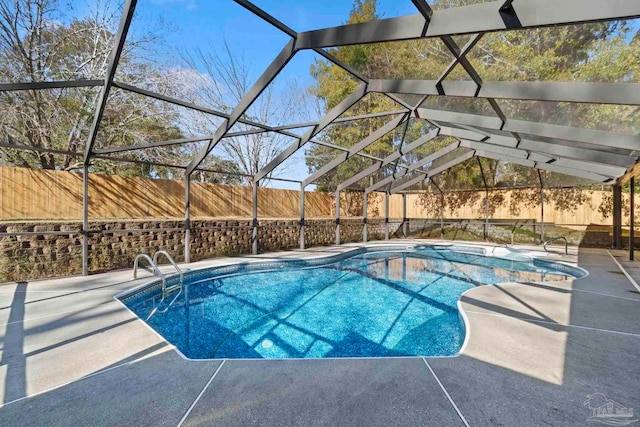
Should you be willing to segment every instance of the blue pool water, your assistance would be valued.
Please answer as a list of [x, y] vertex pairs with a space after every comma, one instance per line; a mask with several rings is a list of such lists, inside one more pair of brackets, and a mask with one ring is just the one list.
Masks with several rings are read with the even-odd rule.
[[[146, 322], [189, 358], [199, 359], [218, 358], [312, 358], [335, 357], [426, 356], [456, 355], [464, 341], [465, 329], [456, 305], [463, 292], [480, 285], [510, 281], [564, 280], [569, 274], [551, 271], [529, 263], [457, 252], [435, 246], [410, 250], [362, 253], [322, 265], [297, 264], [261, 267], [263, 271], [242, 270], [234, 273], [213, 272], [204, 278], [186, 279], [183, 291], [165, 313], [157, 312]], [[160, 299], [160, 292], [157, 286], [151, 290], [122, 297], [123, 302], [142, 319], [146, 319]]]

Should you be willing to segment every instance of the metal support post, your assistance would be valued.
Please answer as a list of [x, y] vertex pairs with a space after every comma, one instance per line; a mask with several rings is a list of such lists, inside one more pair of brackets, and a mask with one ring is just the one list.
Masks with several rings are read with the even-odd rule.
[[484, 234], [484, 240], [488, 242], [489, 236], [489, 197], [488, 190], [486, 190], [485, 193], [485, 213]]
[[340, 245], [340, 191], [337, 190], [335, 194], [336, 200], [335, 207], [336, 205], [336, 211], [335, 218], [336, 216], [335, 238], [335, 243], [336, 245]]
[[619, 184], [613, 187], [613, 232], [614, 238], [613, 247], [616, 249], [622, 249], [622, 188]]
[[385, 191], [385, 226], [384, 224], [385, 230], [385, 240], [389, 240], [389, 193]]
[[541, 225], [540, 230], [541, 242], [545, 242], [544, 231], [544, 220], [545, 222], [544, 215], [544, 205], [545, 201], [544, 196], [544, 189], [541, 188], [540, 192], [541, 206]]
[[300, 239], [299, 237], [300, 245], [300, 249], [305, 249], [305, 186], [301, 182], [300, 197]]
[[190, 215], [190, 188], [191, 176], [188, 172], [185, 175], [185, 215], [184, 228], [185, 232], [184, 245], [184, 257], [185, 263], [190, 263], [191, 230]]
[[363, 242], [366, 243], [368, 239], [368, 234], [367, 223], [368, 211], [367, 213], [368, 207], [367, 208], [368, 200], [368, 193], [364, 192], [366, 193], [363, 193]]
[[635, 242], [634, 241], [634, 200], [635, 184], [635, 180], [633, 177], [629, 180], [630, 192], [630, 213], [629, 236], [629, 260], [633, 261], [634, 259]]
[[258, 181], [254, 180], [252, 184], [252, 225], [253, 229], [252, 236], [252, 254], [257, 256], [258, 252]]
[[441, 206], [440, 213], [441, 239], [445, 239], [444, 219], [443, 217], [444, 213], [444, 208], [445, 204], [444, 195], [442, 192], [440, 195]]
[[85, 163], [83, 169], [83, 215], [82, 238], [82, 274], [85, 276], [89, 275], [88, 268], [89, 261], [88, 256], [89, 223], [88, 225], [89, 217], [89, 175], [88, 177], [89, 167], [88, 163]]
[[403, 220], [402, 229], [403, 237], [407, 239], [408, 231], [407, 208], [407, 196], [406, 194], [402, 194], [402, 212]]
[[[488, 241], [489, 223], [489, 193], [485, 175], [483, 166], [481, 161], [479, 157], [476, 157], [477, 162], [480, 170], [483, 182], [485, 189], [485, 217], [483, 235], [484, 233], [484, 242]], [[480, 85], [480, 82], [475, 82]]]
[[[539, 180], [540, 186], [540, 190], [541, 212], [541, 220], [540, 235], [541, 243], [545, 242], [544, 235], [544, 220], [545, 222], [544, 215], [544, 183], [541, 171], [538, 168], [537, 172]], [[513, 239], [513, 233], [512, 235], [512, 241]], [[535, 233], [535, 228], [534, 231]]]

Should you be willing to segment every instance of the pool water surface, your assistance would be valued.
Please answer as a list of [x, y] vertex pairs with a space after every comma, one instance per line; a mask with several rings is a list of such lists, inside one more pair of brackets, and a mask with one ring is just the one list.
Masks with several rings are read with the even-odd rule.
[[[317, 358], [340, 357], [427, 356], [447, 356], [457, 354], [464, 340], [465, 327], [456, 305], [462, 293], [476, 286], [501, 282], [559, 280], [569, 277], [567, 273], [555, 272], [529, 263], [454, 251], [445, 248], [426, 247], [410, 250], [362, 253], [322, 265], [284, 267], [263, 271], [254, 271], [214, 276], [193, 282], [185, 281], [183, 291], [165, 312], [156, 312], [146, 322], [187, 357], [195, 359], [230, 358]], [[159, 302], [160, 294], [159, 290], [122, 298], [123, 302], [142, 319], [146, 319]], [[163, 304], [173, 299], [168, 297]]]

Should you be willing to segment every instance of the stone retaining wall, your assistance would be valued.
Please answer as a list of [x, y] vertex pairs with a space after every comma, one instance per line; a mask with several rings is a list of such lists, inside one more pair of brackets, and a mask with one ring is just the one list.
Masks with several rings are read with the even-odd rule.
[[[0, 236], [0, 282], [79, 274], [82, 270], [82, 222], [12, 222], [0, 224], [0, 233], [30, 233], [25, 236]], [[89, 272], [98, 272], [116, 269], [131, 268], [135, 256], [142, 252], [151, 254], [161, 249], [167, 251], [178, 261], [184, 261], [184, 222], [177, 220], [161, 220], [149, 221], [140, 220], [136, 221], [96, 221], [90, 223], [89, 246]], [[191, 259], [195, 261], [221, 256], [231, 256], [251, 253], [252, 223], [250, 219], [222, 220], [192, 220]], [[299, 220], [260, 220], [258, 230], [259, 252], [294, 249], [299, 247], [300, 228]], [[335, 219], [308, 219], [305, 223], [305, 242], [307, 247], [335, 244]], [[595, 247], [610, 247], [611, 234], [605, 230], [587, 230], [570, 238], [570, 244]], [[483, 240], [483, 223], [470, 221], [464, 223], [446, 225], [446, 230], [464, 230], [467, 234], [449, 233], [445, 237], [457, 239]], [[362, 241], [362, 219], [341, 219], [340, 236], [342, 243]], [[409, 227], [409, 237], [440, 238], [440, 228], [438, 224], [425, 224], [429, 221], [411, 220]], [[384, 219], [368, 219], [368, 240], [384, 240]], [[502, 229], [493, 224], [489, 231], [491, 241], [503, 241], [509, 243], [511, 231]], [[401, 222], [393, 219], [389, 224], [390, 237], [401, 237]], [[536, 235], [514, 234], [514, 243], [536, 243]]]
[[[31, 233], [25, 236], [0, 236], [0, 282], [80, 274], [82, 270], [82, 222], [13, 222], [0, 224], [0, 233]], [[89, 270], [93, 273], [122, 268], [130, 268], [136, 255], [142, 252], [152, 254], [158, 250], [165, 250], [178, 261], [184, 261], [184, 221], [159, 221], [96, 221], [90, 223], [89, 246]], [[220, 256], [231, 256], [251, 253], [252, 223], [250, 219], [238, 220], [192, 220], [191, 247], [191, 260], [195, 261]], [[298, 220], [260, 220], [258, 232], [259, 252], [299, 248], [300, 226]], [[329, 245], [335, 243], [335, 219], [310, 219], [305, 222], [305, 246]], [[343, 219], [341, 223], [341, 242], [360, 242], [362, 238], [362, 219]], [[369, 220], [369, 240], [384, 239], [384, 220]]]
[[[508, 244], [540, 244], [541, 234], [544, 231], [544, 241], [555, 237], [564, 236], [567, 240], [569, 245], [582, 247], [605, 248], [611, 247], [612, 241], [612, 227], [599, 225], [578, 227], [561, 227], [550, 224], [543, 225], [535, 222], [520, 225], [516, 227], [504, 224], [499, 221], [490, 221], [487, 229], [488, 241], [493, 243]], [[446, 219], [442, 230], [438, 220], [430, 220], [412, 219], [409, 223], [407, 237], [420, 238], [440, 238], [444, 230], [444, 239], [455, 240], [484, 241], [485, 223], [481, 220], [468, 220], [455, 222]], [[635, 246], [640, 248], [640, 239], [635, 239]], [[628, 238], [623, 239], [623, 245], [628, 245]], [[563, 241], [559, 241], [555, 244], [561, 245]]]

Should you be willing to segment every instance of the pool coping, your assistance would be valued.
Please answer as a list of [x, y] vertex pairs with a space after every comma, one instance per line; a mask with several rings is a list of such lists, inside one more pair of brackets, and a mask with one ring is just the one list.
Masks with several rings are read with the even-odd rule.
[[[204, 271], [228, 269], [254, 265], [256, 269], [251, 269], [246, 272], [270, 271], [269, 269], [259, 270], [260, 266], [264, 264], [290, 263], [315, 261], [317, 265], [307, 267], [319, 267], [339, 260], [357, 256], [354, 252], [371, 253], [387, 251], [398, 251], [412, 249], [418, 246], [442, 246], [471, 250], [466, 252], [462, 250], [457, 251], [463, 253], [471, 253], [488, 257], [506, 259], [488, 252], [486, 248], [505, 248], [505, 246], [486, 244], [436, 242], [408, 242], [404, 244], [380, 243], [361, 243], [337, 254], [291, 258], [283, 260], [261, 259], [239, 261], [219, 266], [209, 266], [201, 267], [188, 271], [188, 276]], [[462, 345], [456, 354], [441, 356], [371, 356], [288, 358], [189, 358], [177, 347], [152, 327], [125, 304], [123, 299], [145, 291], [148, 287], [150, 291], [161, 285], [162, 279], [154, 276], [154, 279], [113, 295], [113, 299], [126, 309], [137, 321], [141, 322], [172, 350], [176, 352], [182, 359], [191, 362], [205, 362], [234, 360], [247, 361], [281, 360], [285, 361], [320, 360], [355, 360], [388, 359], [430, 359], [457, 358], [462, 356], [470, 338], [471, 324], [467, 314], [462, 305], [462, 298], [480, 287], [476, 286], [463, 292], [456, 302], [459, 316], [462, 318], [465, 335]], [[550, 261], [545, 259], [549, 257], [550, 253], [541, 251], [531, 250], [527, 253], [538, 253], [545, 256], [540, 258], [530, 257], [535, 266], [535, 260], [561, 265], [568, 269], [584, 273], [579, 277], [574, 277], [570, 280], [580, 280], [589, 276], [589, 271], [583, 268], [568, 262], [554, 259]], [[485, 284], [481, 287], [515, 284], [519, 282], [501, 282], [493, 284]], [[166, 280], [179, 278], [179, 273], [165, 275]], [[549, 281], [549, 283], [562, 282], [563, 281]], [[483, 249], [482, 254], [476, 249]], [[375, 250], [368, 251], [368, 247]]]

